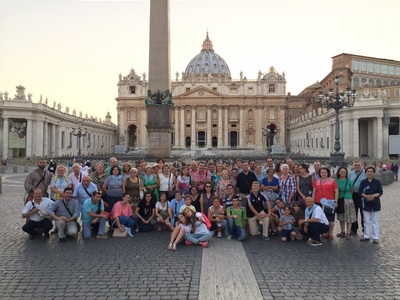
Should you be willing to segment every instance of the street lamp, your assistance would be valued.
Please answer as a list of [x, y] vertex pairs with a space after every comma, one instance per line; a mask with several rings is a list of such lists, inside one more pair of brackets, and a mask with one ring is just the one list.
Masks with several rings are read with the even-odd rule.
[[79, 122], [78, 124], [78, 128], [72, 128], [72, 133], [73, 135], [78, 137], [78, 158], [80, 158], [81, 154], [81, 137], [86, 136], [87, 134], [87, 130], [86, 128], [82, 128], [82, 122]]
[[336, 167], [343, 165], [344, 161], [344, 152], [341, 152], [340, 138], [339, 119], [339, 111], [345, 107], [352, 107], [354, 104], [356, 96], [356, 91], [348, 87], [346, 93], [339, 93], [339, 88], [338, 86], [340, 81], [339, 76], [336, 76], [334, 80], [336, 87], [336, 92], [334, 95], [332, 87], [325, 96], [321, 90], [318, 97], [322, 107], [329, 109], [333, 108], [336, 114], [335, 123], [335, 140], [334, 149], [335, 151], [330, 153], [331, 161], [331, 165]]

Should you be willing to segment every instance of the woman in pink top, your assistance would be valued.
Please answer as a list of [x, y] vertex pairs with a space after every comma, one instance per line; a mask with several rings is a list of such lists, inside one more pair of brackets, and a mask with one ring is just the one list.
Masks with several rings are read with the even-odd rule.
[[129, 236], [133, 237], [131, 230], [134, 226], [135, 222], [132, 218], [133, 213], [132, 208], [129, 202], [131, 201], [131, 196], [127, 193], [123, 193], [122, 200], [117, 202], [113, 207], [111, 214], [111, 223], [114, 230], [118, 230], [122, 232], [128, 231]]
[[[324, 198], [328, 200], [335, 200], [336, 206], [338, 200], [339, 192], [337, 183], [335, 179], [330, 177], [331, 175], [330, 169], [326, 167], [321, 167], [319, 171], [319, 175], [320, 179], [313, 181], [313, 190], [312, 197], [315, 203], [321, 206], [321, 199]], [[335, 214], [333, 210], [332, 213], [325, 213], [326, 216], [329, 222], [329, 228], [328, 235], [322, 237], [331, 240], [333, 239], [333, 230], [334, 228]]]

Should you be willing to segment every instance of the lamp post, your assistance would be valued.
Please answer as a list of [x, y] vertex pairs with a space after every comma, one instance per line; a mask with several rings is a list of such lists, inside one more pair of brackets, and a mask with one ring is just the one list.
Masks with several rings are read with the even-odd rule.
[[336, 87], [335, 95], [332, 88], [324, 95], [321, 90], [318, 97], [322, 107], [329, 109], [334, 108], [336, 116], [335, 121], [335, 140], [334, 149], [335, 151], [330, 153], [331, 161], [331, 165], [335, 167], [343, 165], [344, 161], [344, 152], [341, 152], [340, 138], [339, 117], [339, 111], [345, 107], [352, 107], [354, 104], [356, 96], [356, 91], [348, 87], [346, 93], [339, 93], [339, 83], [340, 81], [339, 76], [335, 76], [334, 82]]
[[82, 122], [79, 122], [78, 124], [78, 128], [72, 128], [72, 133], [73, 135], [78, 137], [78, 156], [76, 160], [77, 160], [78, 162], [81, 157], [81, 137], [86, 136], [87, 134], [87, 130], [86, 128], [82, 128]]

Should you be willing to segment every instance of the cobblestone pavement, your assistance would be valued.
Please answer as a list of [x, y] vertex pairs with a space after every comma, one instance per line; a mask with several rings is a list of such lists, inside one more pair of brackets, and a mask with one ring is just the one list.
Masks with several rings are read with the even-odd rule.
[[[2, 237], [0, 245], [0, 299], [199, 299], [200, 278], [207, 278], [208, 274], [202, 273], [202, 259], [203, 251], [213, 251], [216, 257], [224, 255], [224, 243], [239, 243], [222, 239], [214, 241], [208, 249], [180, 246], [177, 252], [166, 251], [166, 246], [170, 235], [166, 232], [137, 233], [134, 238], [99, 240], [68, 239], [67, 243], [59, 244], [56, 236], [51, 236], [48, 241], [41, 237], [31, 241], [21, 228], [24, 222], [21, 218], [23, 188], [21, 184], [26, 174], [3, 175], [3, 191], [0, 195], [0, 203], [3, 215], [0, 221], [0, 233]], [[303, 242], [294, 242], [282, 243], [277, 236], [268, 241], [263, 241], [259, 237], [246, 239], [243, 246], [249, 263], [238, 265], [228, 259], [227, 269], [231, 268], [233, 272], [240, 272], [240, 268], [251, 268], [256, 280], [254, 287], [259, 289], [264, 299], [400, 299], [400, 256], [398, 248], [400, 243], [397, 239], [398, 217], [400, 211], [397, 194], [400, 189], [400, 184], [397, 182], [385, 187], [382, 199], [383, 209], [380, 222], [381, 232], [380, 245], [359, 242], [360, 234], [351, 241], [336, 238], [320, 247], [313, 247]], [[238, 290], [228, 299], [249, 299], [248, 294], [240, 293], [240, 282], [232, 282], [224, 278], [221, 289]], [[226, 299], [217, 290], [214, 295], [206, 295], [201, 299]], [[335, 235], [339, 226], [337, 221]]]

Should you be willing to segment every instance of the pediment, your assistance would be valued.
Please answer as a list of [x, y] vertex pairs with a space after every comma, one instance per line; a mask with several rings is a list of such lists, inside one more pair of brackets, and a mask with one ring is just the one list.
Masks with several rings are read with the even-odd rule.
[[180, 97], [197, 97], [195, 98], [204, 97], [220, 97], [224, 95], [205, 87], [197, 87], [193, 89], [188, 91], [187, 91], [179, 96]]

